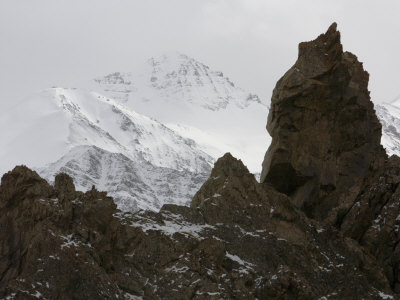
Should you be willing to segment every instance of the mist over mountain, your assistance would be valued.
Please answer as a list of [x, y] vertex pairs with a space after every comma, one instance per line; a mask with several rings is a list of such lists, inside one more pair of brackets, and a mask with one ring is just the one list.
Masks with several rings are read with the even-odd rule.
[[216, 158], [228, 152], [240, 157], [253, 172], [260, 172], [261, 168], [260, 162], [264, 153], [264, 149], [270, 144], [270, 139], [265, 133], [266, 118], [268, 113], [267, 101], [261, 99], [257, 96], [238, 87], [220, 71], [215, 71], [206, 65], [192, 58], [178, 52], [171, 52], [150, 59], [133, 71], [124, 73], [119, 72], [96, 78], [91, 88], [142, 114], [152, 117], [186, 137], [191, 138]]
[[25, 164], [34, 168], [51, 183], [57, 173], [64, 172], [72, 176], [79, 190], [88, 190], [94, 185], [102, 190], [107, 190], [115, 198], [119, 208], [125, 210], [150, 209], [157, 210], [165, 203], [187, 204], [208, 176], [215, 160], [227, 151], [241, 157], [256, 174], [261, 170], [261, 159], [268, 142], [264, 129], [267, 107], [257, 96], [246, 92], [236, 86], [220, 72], [210, 70], [207, 66], [183, 54], [169, 53], [157, 58], [150, 58], [140, 69], [127, 73], [114, 73], [85, 82], [78, 88], [51, 87], [35, 94], [16, 105], [1, 118], [0, 124], [3, 128], [0, 169], [3, 174], [17, 164]]

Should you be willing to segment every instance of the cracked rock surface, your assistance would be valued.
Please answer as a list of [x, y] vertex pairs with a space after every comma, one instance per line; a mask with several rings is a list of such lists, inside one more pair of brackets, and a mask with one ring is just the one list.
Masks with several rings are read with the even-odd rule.
[[54, 187], [50, 186], [34, 172], [22, 166], [4, 175], [0, 191], [0, 242], [0, 294], [2, 298], [25, 299], [40, 297], [51, 299], [130, 299], [134, 296], [146, 299], [214, 299], [227, 298], [250, 299], [292, 298], [313, 299], [332, 294], [337, 298], [374, 297], [380, 293], [391, 294], [390, 286], [378, 261], [355, 241], [342, 235], [339, 231], [307, 218], [303, 212], [293, 207], [289, 197], [257, 182], [241, 162], [227, 154], [217, 162], [210, 178], [196, 195], [190, 207], [165, 205], [159, 213], [143, 211], [134, 214], [118, 211], [112, 199], [94, 189], [86, 193], [76, 192], [71, 179], [65, 174], [57, 175]]

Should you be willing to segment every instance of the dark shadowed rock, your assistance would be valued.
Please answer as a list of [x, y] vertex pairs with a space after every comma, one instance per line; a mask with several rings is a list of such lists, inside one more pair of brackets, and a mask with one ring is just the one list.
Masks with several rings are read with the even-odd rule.
[[76, 193], [75, 188], [73, 181], [73, 180], [70, 176], [65, 173], [60, 173], [55, 177], [54, 188], [55, 190], [58, 198], [62, 200], [66, 198], [70, 200], [72, 200]]
[[393, 156], [388, 160], [380, 144], [381, 128], [367, 90], [368, 74], [354, 55], [343, 51], [340, 42], [340, 34], [336, 29], [336, 24], [332, 24], [328, 31], [313, 41], [299, 44], [299, 58], [292, 68], [279, 80], [273, 93], [267, 128], [273, 139], [264, 159], [261, 180], [265, 185], [272, 186], [289, 196], [291, 202], [309, 216], [339, 229], [343, 235], [362, 247], [364, 251], [375, 257], [393, 290], [400, 293], [400, 232], [400, 158]]
[[[308, 219], [303, 212], [294, 208], [287, 196], [257, 182], [240, 161], [227, 154], [216, 163], [212, 175], [195, 197], [192, 208], [166, 204], [159, 213], [143, 212], [133, 214], [117, 211], [112, 199], [94, 189], [85, 193], [75, 192], [70, 178], [64, 174], [57, 176], [55, 188], [51, 187], [35, 173], [24, 167], [18, 167], [4, 177], [0, 189], [0, 217], [0, 298], [15, 299], [131, 299], [137, 297], [149, 299], [315, 299], [334, 294], [338, 299], [375, 298], [381, 293], [391, 295], [390, 287], [382, 269], [373, 256], [352, 239], [343, 237], [339, 232]], [[62, 202], [57, 196], [64, 196]]]
[[353, 204], [356, 197], [360, 192], [364, 180], [370, 173], [383, 165], [386, 155], [380, 143], [381, 133], [381, 126], [377, 118], [367, 89], [369, 76], [355, 56], [348, 52], [343, 52], [339, 33], [334, 22], [326, 32], [313, 41], [300, 43], [298, 61], [278, 82], [273, 93], [267, 128], [272, 137], [272, 143], [265, 156], [261, 178], [262, 182], [271, 184], [279, 191], [290, 196], [296, 206], [302, 208], [309, 216], [332, 223], [336, 221], [338, 210], [348, 209]]
[[52, 194], [52, 189], [49, 184], [36, 173], [25, 166], [17, 166], [11, 171], [3, 175], [1, 180], [0, 193], [0, 208], [6, 207], [10, 208], [19, 204], [18, 201], [21, 201], [21, 199], [31, 199], [41, 197], [48, 197]]
[[[204, 206], [205, 202], [208, 202], [220, 205], [222, 204], [228, 206], [247, 206], [249, 202], [246, 198], [252, 197], [255, 192], [260, 195], [263, 193], [256, 189], [258, 188], [257, 182], [252, 174], [248, 170], [241, 161], [233, 157], [230, 153], [226, 153], [223, 157], [217, 160], [210, 176], [210, 178], [200, 189], [195, 195], [191, 203], [191, 207], [196, 208], [194, 207]], [[228, 197], [229, 201], [226, 203], [221, 203], [218, 198], [223, 196]], [[235, 185], [235, 188], [227, 188], [227, 181]]]

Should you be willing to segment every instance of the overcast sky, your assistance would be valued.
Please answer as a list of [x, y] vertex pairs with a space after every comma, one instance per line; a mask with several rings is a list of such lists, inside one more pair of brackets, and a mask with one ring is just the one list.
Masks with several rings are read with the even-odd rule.
[[236, 84], [269, 100], [275, 83], [296, 60], [298, 42], [313, 39], [328, 28], [332, 22], [336, 21], [341, 32], [344, 49], [356, 54], [370, 75], [371, 96], [375, 102], [390, 101], [400, 94], [400, 1], [336, 0], [332, 1], [316, 0], [282, 0], [276, 1], [256, 0], [79, 0], [0, 0], [0, 104], [4, 107], [34, 92], [54, 85], [71, 87], [90, 78], [116, 71], [130, 71], [137, 64], [165, 51], [177, 50], [199, 60], [214, 69], [222, 71]]

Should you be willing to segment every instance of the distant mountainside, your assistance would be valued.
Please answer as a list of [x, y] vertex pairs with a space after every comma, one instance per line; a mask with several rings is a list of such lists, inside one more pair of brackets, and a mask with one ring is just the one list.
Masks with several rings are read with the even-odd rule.
[[[206, 110], [218, 111], [232, 105], [244, 108], [254, 103], [263, 104], [258, 96], [247, 92], [237, 86], [220, 71], [213, 71], [206, 65], [184, 54], [173, 52], [156, 57], [152, 57], [135, 71], [122, 73], [116, 72], [93, 80], [109, 97], [126, 104], [137, 111], [164, 121], [170, 117], [173, 122], [180, 113], [179, 109], [196, 106]], [[160, 109], [159, 105], [164, 106], [168, 103], [178, 110], [173, 116]], [[157, 105], [154, 111], [148, 104], [150, 103]], [[170, 105], [167, 111], [171, 110]]]
[[183, 135], [196, 141], [206, 152], [211, 154], [216, 158], [222, 156], [225, 152], [229, 152], [242, 159], [252, 172], [261, 172], [261, 163], [265, 149], [270, 144], [270, 139], [265, 129], [268, 112], [267, 104], [257, 96], [238, 87], [227, 77], [222, 72], [214, 71], [204, 64], [183, 54], [173, 52], [150, 59], [133, 71], [122, 73], [113, 73], [106, 76], [96, 78], [90, 85], [92, 89], [109, 97], [140, 113], [158, 120]]
[[[78, 145], [94, 145], [111, 152], [119, 152], [133, 159], [143, 158], [157, 166], [174, 168], [178, 170], [188, 170], [196, 172], [201, 172], [214, 161], [210, 156], [198, 149], [194, 141], [183, 138], [178, 134], [155, 120], [126, 109], [111, 99], [94, 92], [89, 93], [71, 89], [57, 88], [51, 88], [43, 91], [21, 103], [6, 115], [2, 117], [1, 122], [5, 129], [3, 153], [7, 154], [8, 160], [12, 160], [14, 151], [23, 152], [14, 160], [31, 163], [37, 165], [53, 160]], [[11, 165], [15, 162], [6, 162], [1, 163]], [[29, 148], [23, 147], [29, 144]]]
[[386, 151], [390, 156], [394, 154], [400, 157], [400, 100], [389, 103], [382, 103], [375, 106], [376, 113], [382, 125], [382, 135], [381, 144], [385, 147]]
[[[111, 99], [94, 92], [84, 92], [80, 90], [57, 88], [51, 88], [43, 91], [21, 103], [1, 119], [1, 125], [4, 130], [1, 151], [1, 169], [3, 173], [13, 165], [23, 163], [37, 168], [42, 176], [49, 180], [53, 179], [56, 173], [63, 171], [73, 176], [80, 188], [85, 190], [94, 185], [110, 190], [121, 209], [136, 209], [141, 208], [158, 209], [167, 200], [184, 204], [194, 194], [189, 187], [185, 192], [178, 186], [184, 180], [186, 186], [198, 188], [209, 173], [214, 159], [200, 149], [194, 141], [183, 137], [159, 122], [125, 108]], [[179, 174], [184, 178], [176, 178]]]
[[106, 190], [115, 198], [119, 208], [126, 211], [141, 209], [157, 210], [165, 203], [188, 204], [195, 192], [208, 177], [215, 159], [227, 152], [231, 152], [253, 166], [253, 172], [260, 172], [262, 155], [268, 143], [264, 127], [268, 109], [258, 97], [245, 92], [236, 86], [220, 72], [212, 71], [206, 66], [184, 55], [174, 53], [149, 60], [134, 73], [116, 73], [95, 79], [79, 88], [50, 88], [37, 93], [21, 102], [11, 110], [1, 115], [2, 140], [0, 150], [0, 170], [3, 174], [17, 164], [25, 164], [36, 169], [42, 177], [51, 182], [57, 173], [64, 172], [72, 176], [79, 190], [88, 190], [94, 185], [101, 190]]
[[90, 190], [93, 185], [100, 190], [106, 191], [115, 198], [118, 208], [124, 211], [136, 211], [140, 209], [158, 210], [165, 203], [173, 203], [181, 205], [188, 205], [189, 201], [198, 189], [207, 179], [208, 165], [204, 165], [204, 170], [195, 172], [186, 169], [178, 170], [177, 169], [157, 166], [142, 158], [132, 159], [120, 153], [113, 153], [97, 147], [85, 145], [87, 146], [76, 146], [58, 160], [43, 168], [37, 169], [40, 175], [52, 183], [56, 174], [63, 172], [73, 177], [77, 189], [83, 191]]

